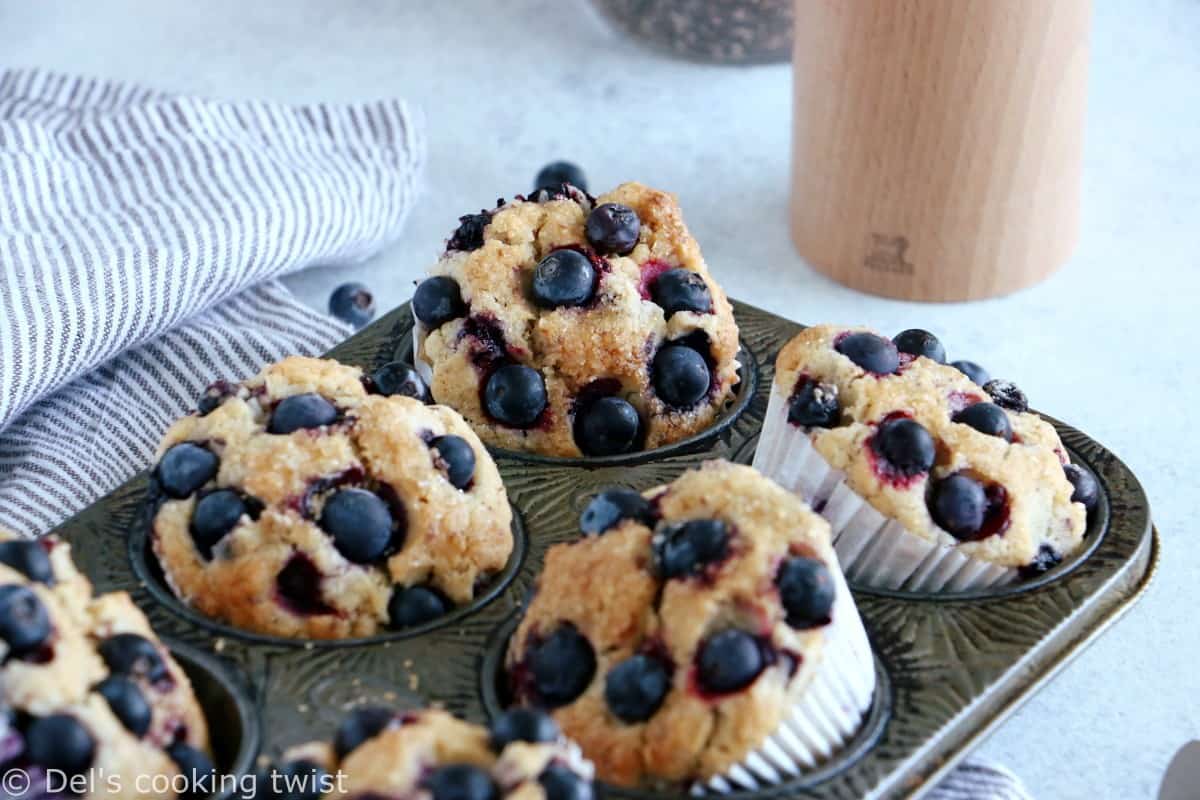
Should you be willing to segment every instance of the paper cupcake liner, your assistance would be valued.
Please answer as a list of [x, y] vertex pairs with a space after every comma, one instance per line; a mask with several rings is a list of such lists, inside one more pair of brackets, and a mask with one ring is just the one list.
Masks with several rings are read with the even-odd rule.
[[836, 597], [824, 647], [813, 678], [798, 701], [793, 704], [779, 727], [762, 745], [725, 773], [693, 789], [693, 794], [722, 794], [736, 791], [760, 789], [795, 778], [829, 759], [857, 732], [871, 703], [876, 684], [875, 663], [863, 624], [840, 568], [836, 563], [830, 565], [836, 588]]
[[413, 313], [414, 325], [411, 332], [412, 336], [412, 361], [415, 369], [427, 385], [432, 385], [433, 376], [432, 365], [420, 356], [420, 348], [429, 331], [426, 325], [419, 320]]
[[1014, 582], [1018, 576], [1018, 569], [1003, 567], [965, 555], [953, 547], [927, 540], [907, 531], [902, 524], [883, 515], [849, 487], [843, 472], [832, 468], [812, 444], [805, 431], [787, 422], [787, 399], [773, 385], [753, 464], [756, 469], [806, 500], [831, 526], [834, 545], [847, 577], [861, 585], [877, 588], [923, 592], [950, 592], [990, 588]]

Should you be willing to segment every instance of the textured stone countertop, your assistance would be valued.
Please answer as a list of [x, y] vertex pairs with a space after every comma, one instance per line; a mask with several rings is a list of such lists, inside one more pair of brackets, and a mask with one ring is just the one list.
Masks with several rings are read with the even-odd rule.
[[730, 295], [798, 320], [860, 322], [891, 332], [918, 325], [939, 333], [953, 358], [968, 357], [1021, 384], [1036, 406], [1073, 423], [1113, 449], [1142, 478], [1165, 544], [1160, 574], [1146, 599], [1001, 727], [978, 751], [1015, 769], [1039, 798], [1152, 797], [1171, 754], [1200, 733], [1199, 556], [1191, 526], [1200, 515], [1200, 384], [1196, 327], [1200, 313], [1200, 7], [1196, 0], [1098, 0], [1094, 31], [1082, 242], [1070, 263], [1042, 285], [1002, 299], [966, 305], [922, 305], [868, 297], [843, 289], [804, 266], [786, 232], [790, 85], [789, 67], [718, 68], [671, 60], [617, 36], [581, 1], [404, 3], [264, 0], [27, 2], [0, 0], [0, 54], [7, 65], [44, 67], [135, 80], [165, 89], [236, 98], [260, 97], [292, 102], [402, 96], [425, 110], [429, 154], [424, 197], [395, 246], [367, 264], [338, 271], [315, 269], [287, 281], [304, 300], [323, 306], [332, 287], [350, 278], [368, 282], [385, 308], [403, 302], [459, 215], [526, 188], [541, 163], [563, 155], [583, 163], [595, 188], [632, 178], [676, 191], [711, 267]]

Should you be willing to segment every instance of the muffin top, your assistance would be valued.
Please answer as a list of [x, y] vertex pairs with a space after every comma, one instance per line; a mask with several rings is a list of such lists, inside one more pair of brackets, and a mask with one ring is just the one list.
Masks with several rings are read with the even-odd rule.
[[1086, 510], [1071, 476], [1078, 475], [1053, 427], [1028, 409], [1024, 395], [1008, 381], [990, 381], [982, 388], [957, 368], [940, 363], [941, 345], [917, 355], [900, 351], [893, 342], [864, 328], [821, 325], [804, 329], [782, 349], [776, 363], [775, 389], [787, 402], [788, 423], [806, 431], [816, 449], [834, 469], [844, 472], [849, 487], [884, 515], [899, 521], [909, 532], [1001, 566], [1039, 572], [1050, 568], [1079, 547], [1086, 529]]
[[713, 461], [643, 495], [624, 489], [597, 494], [582, 516], [583, 539], [550, 548], [531, 603], [509, 645], [505, 666], [516, 701], [547, 709], [594, 763], [600, 778], [619, 785], [706, 779], [722, 773], [764, 742], [811, 679], [819, 661], [834, 604], [836, 563], [827, 523], [797, 498], [748, 467]]
[[709, 272], [673, 195], [631, 182], [595, 199], [567, 184], [464, 218], [426, 280], [419, 285], [413, 299], [415, 359], [428, 373], [434, 398], [460, 411], [487, 443], [500, 447], [568, 457], [609, 455], [662, 446], [699, 432], [712, 423], [737, 384], [738, 332], [728, 300]]
[[379, 707], [363, 707], [352, 712], [341, 724], [332, 743], [312, 743], [294, 748], [286, 754], [286, 763], [275, 772], [302, 780], [305, 786], [319, 786], [321, 791], [303, 796], [396, 797], [427, 797], [431, 800], [462, 798], [536, 800], [593, 800], [592, 766], [580, 757], [578, 747], [567, 741], [549, 716], [528, 710], [511, 711], [494, 720], [490, 729], [462, 721], [437, 709], [400, 711]]
[[470, 427], [453, 410], [404, 397], [369, 394], [360, 370], [333, 361], [293, 357], [271, 366], [240, 386], [223, 384], [206, 397], [199, 411], [174, 423], [162, 441], [152, 483], [158, 500], [152, 523], [152, 546], [176, 595], [205, 614], [249, 630], [284, 636], [335, 638], [373, 634], [383, 627], [403, 628], [430, 621], [454, 605], [469, 602], [484, 579], [505, 566], [513, 547], [510, 506], [495, 464]]
[[124, 592], [93, 597], [90, 582], [73, 565], [68, 545], [56, 539], [24, 540], [0, 529], [0, 772], [22, 768], [32, 778], [31, 795], [39, 796], [49, 769], [76, 776], [95, 769], [95, 792], [84, 796], [141, 797], [174, 797], [174, 793], [159, 795], [136, 783], [137, 776], [174, 776], [194, 768], [209, 771], [207, 724], [186, 675], [155, 636], [143, 614]]

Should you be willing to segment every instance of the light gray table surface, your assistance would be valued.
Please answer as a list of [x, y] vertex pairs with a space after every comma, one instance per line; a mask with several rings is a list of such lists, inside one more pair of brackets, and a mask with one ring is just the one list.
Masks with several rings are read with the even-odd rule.
[[384, 309], [407, 300], [414, 281], [434, 258], [460, 215], [527, 188], [541, 163], [566, 156], [584, 165], [594, 188], [634, 179], [674, 190], [713, 270], [730, 295], [801, 321], [862, 322], [886, 331], [925, 326], [941, 335], [953, 358], [971, 358], [1020, 383], [1036, 406], [1085, 429], [1124, 459], [1145, 483], [1165, 546], [1159, 578], [1144, 601], [1000, 728], [977, 752], [1011, 766], [1040, 798], [1152, 798], [1172, 753], [1200, 733], [1200, 561], [1191, 524], [1200, 513], [1200, 336], [1200, 2], [1193, 0], [1097, 0], [1086, 142], [1083, 240], [1070, 264], [1041, 285], [1005, 298], [971, 304], [925, 305], [868, 297], [842, 288], [809, 269], [793, 250], [786, 231], [791, 100], [789, 67], [720, 68], [674, 61], [617, 36], [580, 1], [356, 2], [262, 0], [37, 2], [0, 0], [0, 66], [36, 66], [133, 80], [167, 90], [291, 102], [357, 100], [400, 95], [424, 110], [428, 145], [425, 193], [396, 244], [368, 263], [345, 270], [314, 269], [287, 280], [302, 299], [320, 307], [337, 283], [356, 278], [370, 284]]

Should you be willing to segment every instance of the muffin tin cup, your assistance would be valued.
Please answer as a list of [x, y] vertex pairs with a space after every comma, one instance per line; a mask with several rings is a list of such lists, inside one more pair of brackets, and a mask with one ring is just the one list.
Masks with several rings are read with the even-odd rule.
[[[798, 494], [831, 524], [834, 545], [848, 577], [855, 586], [918, 594], [944, 594], [971, 593], [978, 595], [1020, 584], [1020, 571], [966, 555], [951, 547], [912, 534], [899, 522], [883, 515], [849, 486], [844, 472], [829, 465], [804, 430], [787, 422], [787, 399], [777, 386], [772, 386], [759, 446], [754, 455], [753, 466], [785, 488]], [[1067, 565], [1075, 562], [1075, 553], [1066, 558]], [[1051, 572], [1063, 572], [1062, 565]], [[1088, 550], [1086, 541], [1079, 550]]]
[[798, 779], [832, 759], [857, 732], [871, 706], [876, 687], [876, 671], [867, 634], [840, 568], [835, 563], [831, 572], [834, 578], [836, 598], [819, 663], [812, 679], [786, 714], [779, 727], [765, 742], [725, 773], [706, 782], [702, 793], [726, 794], [737, 791], [752, 791]]
[[[260, 759], [273, 760], [298, 743], [330, 737], [349, 709], [368, 703], [410, 709], [435, 704], [469, 720], [484, 722], [499, 709], [493, 660], [501, 655], [517, 613], [540, 572], [547, 548], [579, 537], [578, 516], [589, 496], [614, 483], [642, 490], [666, 482], [711, 457], [750, 463], [759, 440], [778, 350], [801, 329], [797, 324], [734, 302], [743, 353], [759, 370], [738, 400], [745, 403], [722, 430], [687, 448], [651, 451], [619, 463], [533, 459], [514, 453], [497, 454], [496, 462], [527, 534], [525, 555], [512, 563], [513, 575], [490, 602], [436, 626], [392, 636], [330, 643], [256, 636], [209, 624], [181, 604], [145, 568], [145, 530], [140, 526], [146, 476], [138, 476], [57, 529], [98, 591], [129, 590], [160, 635], [213, 653], [245, 675], [246, 692], [261, 725]], [[979, 592], [919, 593], [849, 584], [872, 647], [876, 684], [870, 710], [856, 732], [821, 765], [776, 785], [723, 796], [759, 800], [804, 796], [837, 800], [918, 795], [1109, 625], [1142, 594], [1154, 573], [1158, 551], [1144, 494], [1131, 472], [1098, 442], [1052, 419], [1073, 459], [1097, 475], [1103, 501], [1090, 521], [1086, 547], [1067, 564], [1031, 580]], [[411, 313], [406, 306], [390, 312], [334, 349], [329, 356], [370, 370], [411, 352]], [[605, 797], [647, 800], [678, 796], [678, 792], [603, 787]], [[211, 716], [215, 738], [237, 735], [239, 722], [221, 723]], [[140, 550], [130, 537], [142, 537]]]
[[216, 798], [228, 798], [239, 795], [240, 783], [252, 775], [261, 743], [259, 715], [242, 678], [231, 665], [196, 647], [171, 639], [163, 639], [164, 643], [189, 680], [208, 725], [214, 764], [222, 775], [227, 776]]
[[[509, 458], [514, 460], [566, 467], [582, 467], [591, 468], [636, 464], [665, 459], [705, 449], [712, 439], [724, 435], [751, 403], [758, 387], [759, 365], [753, 352], [742, 345], [735, 356], [738, 366], [739, 382], [733, 389], [733, 397], [726, 402], [710, 425], [692, 435], [656, 448], [609, 456], [571, 457], [549, 456], [527, 451], [512, 450], [486, 445], [497, 458]], [[428, 384], [432, 382], [432, 366], [419, 356], [419, 343], [428, 334], [428, 328], [414, 317], [412, 329], [397, 348], [397, 359], [411, 358], [415, 369]]]

